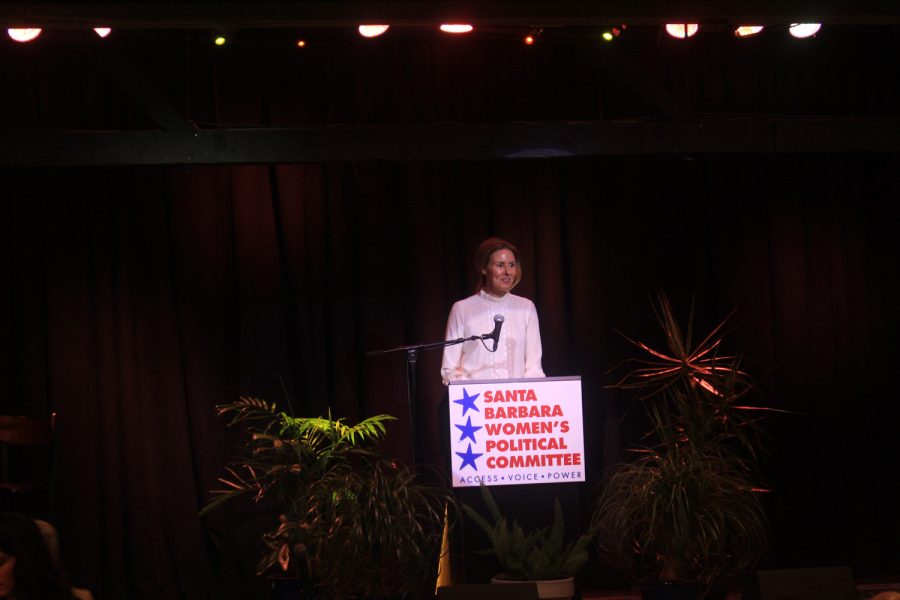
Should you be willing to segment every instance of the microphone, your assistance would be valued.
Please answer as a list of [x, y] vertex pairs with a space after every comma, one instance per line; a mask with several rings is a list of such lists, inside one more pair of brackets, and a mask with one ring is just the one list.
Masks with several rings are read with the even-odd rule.
[[498, 314], [494, 316], [494, 330], [486, 338], [492, 339], [494, 343], [491, 352], [495, 352], [498, 346], [499, 340], [500, 331], [505, 319], [503, 315]]

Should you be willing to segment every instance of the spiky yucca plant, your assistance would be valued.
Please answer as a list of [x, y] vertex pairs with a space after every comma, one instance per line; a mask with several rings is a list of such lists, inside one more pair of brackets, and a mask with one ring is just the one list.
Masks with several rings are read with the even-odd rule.
[[709, 585], [720, 578], [743, 574], [752, 568], [766, 547], [767, 524], [757, 463], [760, 441], [757, 407], [746, 405], [744, 399], [755, 389], [749, 376], [741, 369], [738, 357], [721, 353], [721, 335], [728, 318], [693, 345], [693, 307], [684, 333], [666, 296], [661, 293], [654, 308], [668, 346], [665, 352], [629, 338], [630, 342], [643, 351], [644, 357], [611, 387], [634, 392], [636, 402], [645, 409], [650, 425], [642, 445], [631, 449], [632, 460], [621, 465], [603, 486], [593, 513], [593, 526], [597, 528], [601, 555], [635, 575], [666, 580], [693, 580]]

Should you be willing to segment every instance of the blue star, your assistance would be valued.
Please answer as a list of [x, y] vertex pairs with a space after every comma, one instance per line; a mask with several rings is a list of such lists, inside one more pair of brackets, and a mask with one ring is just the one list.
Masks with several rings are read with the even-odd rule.
[[475, 401], [480, 394], [481, 393], [477, 393], [472, 396], [469, 396], [465, 388], [463, 388], [464, 398], [459, 400], [454, 400], [454, 403], [460, 404], [463, 408], [462, 416], [465, 416], [468, 409], [470, 408], [476, 412], [480, 412], [480, 411], [475, 404]]
[[455, 453], [463, 459], [460, 469], [461, 471], [467, 464], [471, 465], [473, 469], [477, 471], [477, 466], [474, 461], [477, 458], [483, 455], [483, 453], [473, 453], [472, 451], [471, 442], [468, 446], [467, 452], [464, 453], [460, 452]]
[[466, 437], [470, 438], [473, 442], [477, 443], [474, 434], [476, 431], [482, 428], [482, 426], [473, 426], [471, 423], [471, 416], [469, 416], [466, 425], [454, 425], [462, 431], [462, 435], [459, 440], [460, 441], [464, 440]]

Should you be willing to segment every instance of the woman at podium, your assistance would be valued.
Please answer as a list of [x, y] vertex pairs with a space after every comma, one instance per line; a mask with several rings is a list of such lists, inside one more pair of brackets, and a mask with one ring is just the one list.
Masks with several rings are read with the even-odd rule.
[[475, 265], [479, 278], [474, 294], [453, 304], [448, 318], [445, 339], [450, 340], [482, 335], [491, 331], [491, 338], [470, 341], [445, 347], [443, 354], [441, 373], [444, 386], [455, 380], [506, 379], [545, 376], [542, 367], [542, 347], [537, 313], [532, 300], [512, 294], [511, 290], [521, 281], [522, 271], [517, 248], [509, 242], [493, 236], [481, 243], [476, 252]]

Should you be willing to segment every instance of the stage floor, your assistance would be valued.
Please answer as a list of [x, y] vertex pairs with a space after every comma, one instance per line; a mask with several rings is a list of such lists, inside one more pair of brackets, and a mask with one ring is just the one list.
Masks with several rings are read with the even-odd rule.
[[[598, 591], [584, 590], [581, 600], [641, 600], [640, 592], [637, 588], [633, 590], [602, 590]], [[859, 600], [867, 600], [875, 596], [880, 593], [892, 591], [900, 593], [900, 582], [873, 581], [869, 582], [859, 581], [856, 586], [859, 593]], [[730, 592], [727, 600], [741, 600], [742, 597], [740, 592]]]

